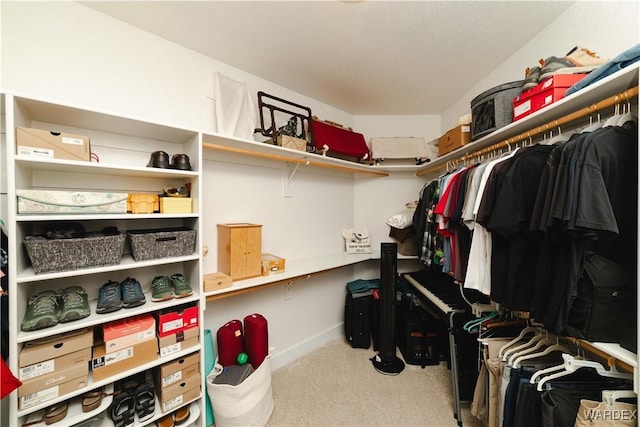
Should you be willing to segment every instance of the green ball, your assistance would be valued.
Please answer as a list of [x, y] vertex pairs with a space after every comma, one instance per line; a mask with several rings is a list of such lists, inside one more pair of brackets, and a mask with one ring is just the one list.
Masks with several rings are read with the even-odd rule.
[[239, 365], [243, 365], [247, 363], [248, 359], [248, 355], [246, 353], [242, 352], [237, 357], [237, 361]]

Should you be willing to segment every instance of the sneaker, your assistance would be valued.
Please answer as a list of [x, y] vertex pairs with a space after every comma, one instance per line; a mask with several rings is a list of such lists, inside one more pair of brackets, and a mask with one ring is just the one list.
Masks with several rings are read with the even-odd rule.
[[72, 286], [64, 289], [59, 292], [61, 305], [59, 316], [59, 322], [67, 322], [82, 319], [88, 317], [91, 313], [89, 306], [87, 293], [84, 288], [77, 286]]
[[175, 274], [171, 276], [171, 282], [174, 289], [174, 293], [176, 298], [181, 298], [189, 296], [193, 294], [193, 289], [189, 285], [187, 280], [185, 276], [181, 274]]
[[542, 62], [542, 67], [540, 71], [539, 81], [542, 81], [553, 75], [560, 74], [570, 74], [587, 73], [604, 64], [609, 60], [601, 58], [589, 49], [575, 47], [564, 57], [560, 58], [553, 56], [547, 59]]
[[165, 276], [156, 276], [152, 281], [152, 301], [155, 302], [165, 301], [174, 298], [174, 293], [171, 282], [169, 277]]
[[133, 308], [145, 304], [146, 300], [141, 287], [140, 282], [133, 278], [127, 278], [120, 284], [122, 296], [122, 302], [124, 308]]
[[119, 310], [123, 307], [120, 285], [118, 282], [113, 281], [109, 281], [99, 289], [98, 302], [96, 310], [96, 313], [101, 314], [113, 312]]
[[54, 291], [42, 291], [29, 298], [25, 315], [22, 322], [21, 329], [24, 331], [33, 331], [54, 326], [59, 323], [58, 312], [58, 308], [59, 302], [57, 293]]
[[535, 66], [530, 68], [528, 66], [525, 71], [525, 77], [523, 85], [523, 91], [530, 89], [534, 87], [538, 84], [539, 80], [540, 72], [541, 68], [539, 66]]

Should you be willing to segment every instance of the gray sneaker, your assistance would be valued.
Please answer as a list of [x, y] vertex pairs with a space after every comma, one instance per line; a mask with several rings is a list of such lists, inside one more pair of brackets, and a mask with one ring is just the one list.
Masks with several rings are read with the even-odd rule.
[[183, 274], [175, 274], [171, 276], [171, 282], [173, 286], [176, 299], [177, 298], [181, 298], [189, 296], [193, 294], [193, 289], [190, 287], [186, 278]]
[[537, 66], [533, 67], [527, 67], [525, 71], [525, 78], [523, 84], [523, 91], [530, 89], [538, 85], [541, 67]]
[[20, 328], [24, 331], [32, 331], [46, 328], [54, 326], [59, 323], [58, 314], [58, 307], [59, 303], [56, 291], [43, 291], [29, 298], [25, 315]]
[[540, 82], [554, 75], [561, 74], [570, 74], [587, 73], [608, 62], [608, 59], [602, 58], [592, 51], [586, 48], [575, 47], [564, 56], [560, 58], [553, 56], [546, 59], [542, 62], [542, 67], [539, 78]]
[[98, 300], [96, 311], [96, 313], [101, 314], [110, 313], [121, 309], [123, 305], [121, 296], [120, 283], [113, 281], [108, 281], [99, 289]]
[[88, 317], [91, 313], [89, 306], [87, 293], [84, 288], [77, 286], [71, 286], [59, 291], [61, 305], [59, 317], [59, 322], [67, 322], [77, 320]]
[[169, 277], [165, 276], [156, 276], [152, 281], [152, 301], [155, 302], [165, 301], [174, 298], [174, 293], [172, 285]]
[[122, 282], [120, 284], [122, 296], [122, 303], [124, 308], [133, 308], [145, 304], [146, 300], [143, 292], [141, 286], [140, 282], [133, 278], [127, 278]]

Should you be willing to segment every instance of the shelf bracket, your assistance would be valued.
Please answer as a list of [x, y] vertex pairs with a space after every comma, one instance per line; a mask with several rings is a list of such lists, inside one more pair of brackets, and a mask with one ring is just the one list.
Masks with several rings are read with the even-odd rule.
[[[290, 192], [290, 185], [299, 167], [303, 163], [296, 163], [293, 165], [287, 162], [287, 168], [283, 174], [283, 198], [291, 198], [292, 196]], [[309, 164], [308, 160], [305, 164]]]

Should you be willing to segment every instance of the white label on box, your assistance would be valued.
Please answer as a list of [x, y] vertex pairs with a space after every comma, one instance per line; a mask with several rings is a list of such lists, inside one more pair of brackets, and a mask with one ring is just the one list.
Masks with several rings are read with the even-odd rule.
[[176, 343], [165, 347], [160, 348], [160, 356], [163, 357], [167, 356], [180, 351], [181, 349], [181, 343]]
[[167, 322], [162, 325], [163, 331], [164, 332], [166, 332], [177, 329], [182, 327], [183, 322], [182, 319], [178, 319], [173, 321]]
[[119, 362], [126, 359], [133, 357], [133, 347], [128, 347], [128, 348], [112, 353], [107, 354], [104, 356], [105, 360], [105, 365], [108, 365]]
[[138, 342], [142, 342], [152, 338], [153, 337], [155, 337], [155, 332], [153, 329], [138, 333]]
[[21, 398], [21, 408], [26, 409], [30, 407], [35, 406], [41, 403], [58, 397], [59, 393], [59, 386], [55, 386], [47, 389], [36, 392], [25, 396]]
[[179, 396], [169, 400], [163, 404], [163, 412], [166, 412], [171, 410], [183, 404], [183, 395], [179, 395]]
[[162, 386], [165, 387], [178, 381], [182, 379], [182, 371], [178, 371], [174, 373], [167, 376], [162, 379]]
[[21, 155], [31, 156], [44, 157], [54, 159], [54, 149], [37, 148], [24, 146], [18, 146], [18, 154]]
[[549, 95], [545, 97], [545, 100], [543, 105], [547, 105], [553, 102], [553, 95]]
[[468, 126], [463, 126], [461, 127], [461, 131], [464, 133], [469, 133], [470, 131], [470, 126], [466, 125]]
[[83, 145], [84, 141], [83, 140], [79, 138], [63, 137], [61, 139], [62, 143], [76, 145]]
[[531, 110], [531, 99], [528, 99], [528, 100], [524, 102], [518, 106], [514, 108], [514, 116], [519, 116]]
[[50, 360], [34, 364], [20, 369], [19, 374], [19, 380], [26, 380], [50, 373], [55, 370], [55, 359]]

